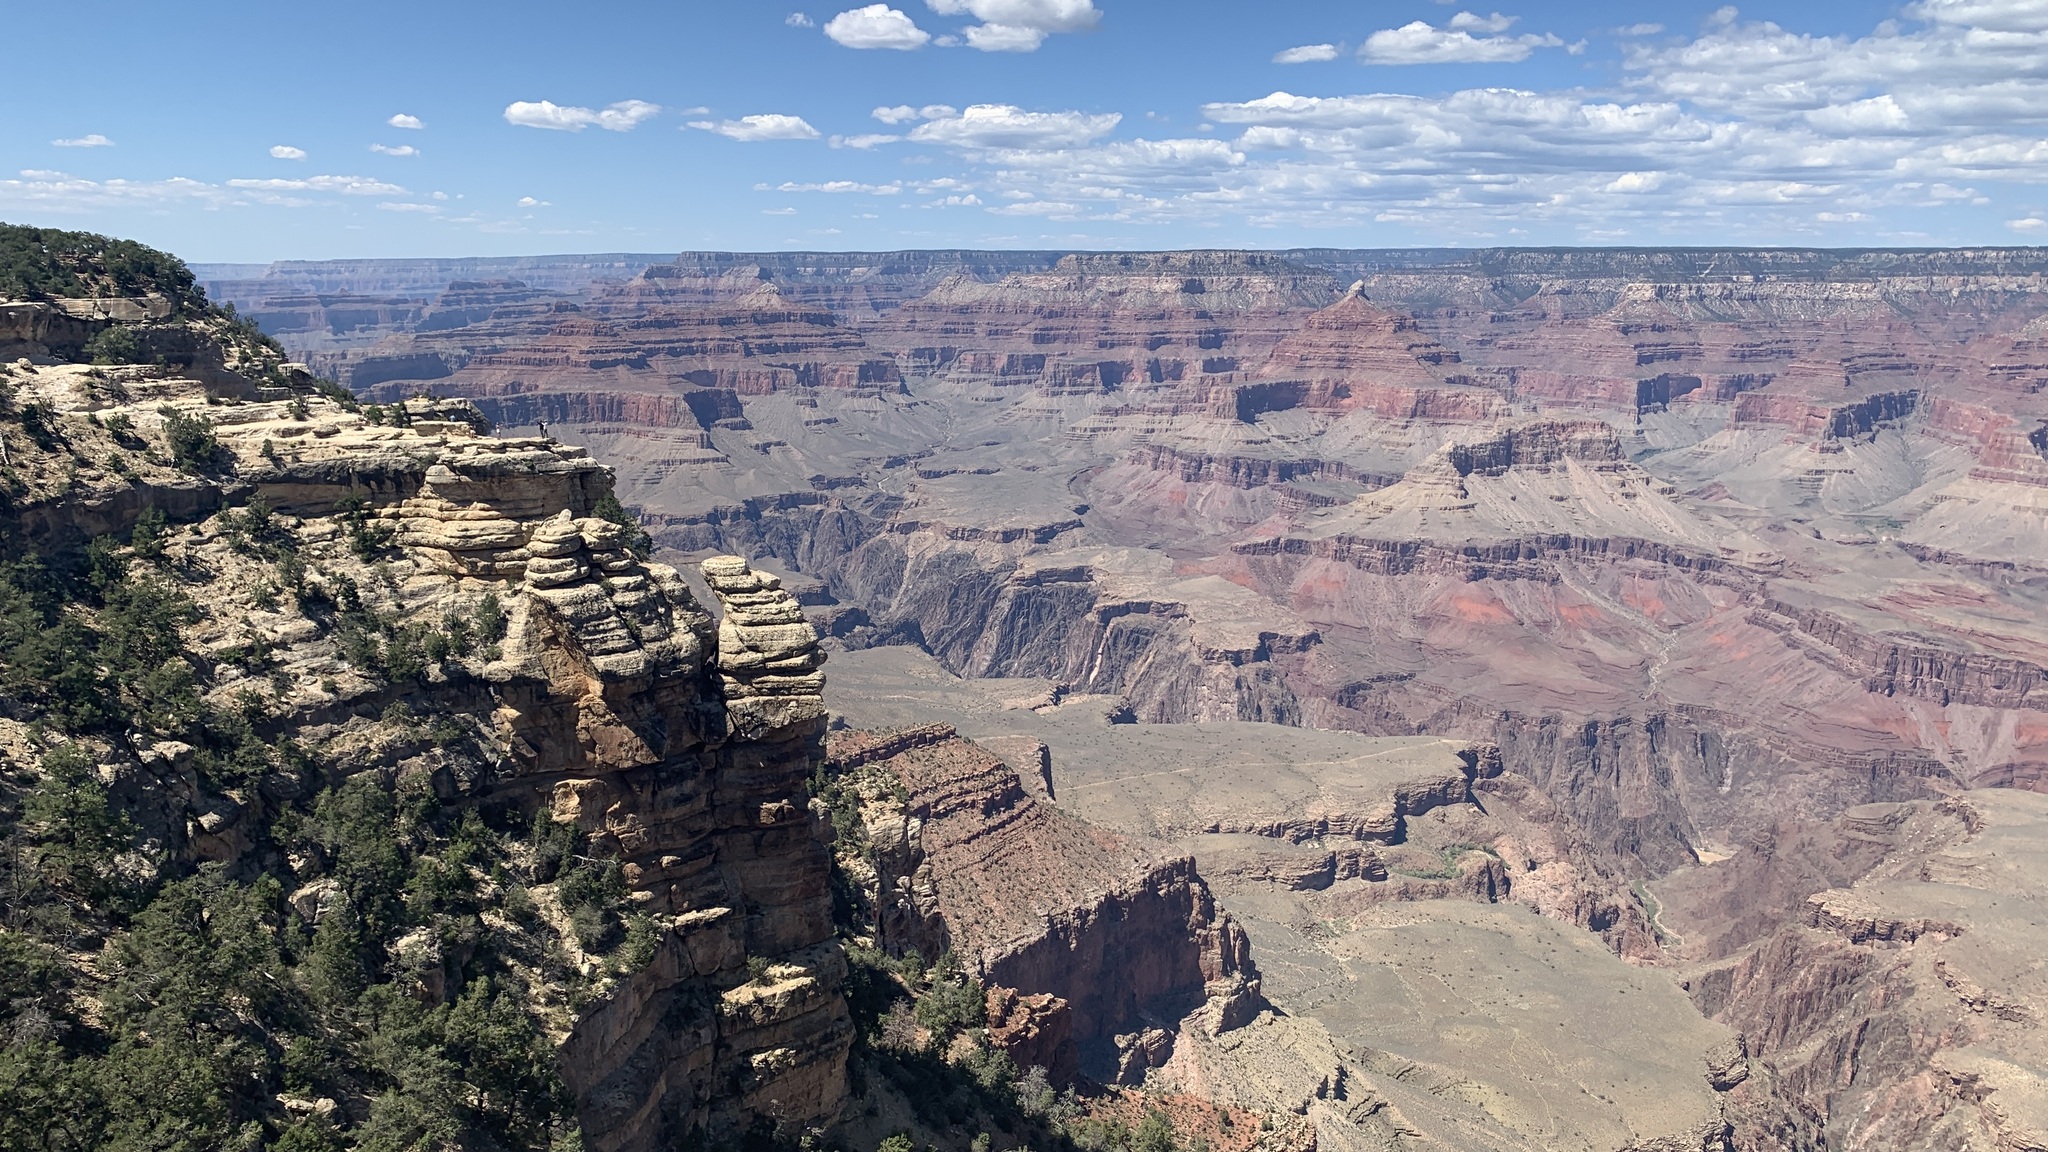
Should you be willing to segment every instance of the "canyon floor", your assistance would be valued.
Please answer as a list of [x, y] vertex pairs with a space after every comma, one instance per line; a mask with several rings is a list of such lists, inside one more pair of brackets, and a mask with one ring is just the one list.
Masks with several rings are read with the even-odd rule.
[[1014, 771], [1036, 804], [1186, 857], [1248, 938], [1269, 1009], [1231, 1029], [1189, 1027], [1143, 1081], [1289, 1106], [1337, 1147], [2043, 1147], [2032, 903], [2040, 875], [2027, 833], [2048, 757], [2048, 262], [2038, 249], [1955, 252], [1653, 251], [785, 254], [200, 268], [209, 290], [365, 398], [464, 397], [506, 428], [584, 447], [618, 469], [618, 490], [674, 559], [734, 552], [775, 573], [826, 637], [834, 723], [864, 730], [946, 723]]

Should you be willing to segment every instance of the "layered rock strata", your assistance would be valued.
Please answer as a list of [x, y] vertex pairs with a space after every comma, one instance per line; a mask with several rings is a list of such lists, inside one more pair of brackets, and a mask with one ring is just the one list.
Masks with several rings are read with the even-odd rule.
[[1171, 1056], [1172, 1037], [1192, 1014], [1212, 1033], [1238, 1027], [1259, 1011], [1258, 976], [1242, 931], [1216, 908], [1192, 860], [1095, 828], [1027, 795], [1014, 769], [946, 725], [887, 732], [848, 732], [832, 738], [829, 766], [863, 795], [870, 891], [879, 945], [896, 954], [914, 951], [928, 958], [951, 952], [986, 982], [1003, 989], [996, 1031], [1026, 1061], [1046, 1052], [1063, 1065], [1056, 1034], [1070, 1029], [1082, 1070], [1103, 1081], [1133, 1083]]
[[[467, 404], [418, 402], [369, 415], [307, 394], [257, 402], [212, 392], [201, 382], [138, 369], [115, 400], [96, 371], [76, 365], [15, 368], [10, 381], [76, 449], [106, 457], [140, 445], [135, 469], [84, 472], [11, 508], [22, 523], [89, 523], [93, 533], [126, 533], [150, 504], [147, 485], [206, 493], [179, 507], [198, 521], [165, 537], [166, 563], [217, 575], [184, 638], [206, 667], [208, 699], [259, 702], [263, 733], [337, 749], [351, 771], [428, 779], [443, 804], [578, 827], [596, 859], [619, 859], [633, 909], [650, 919], [651, 960], [634, 972], [596, 980], [590, 1004], [543, 1020], [577, 1104], [585, 1147], [623, 1152], [829, 1121], [841, 1105], [850, 1031], [828, 893], [828, 859], [807, 805], [806, 786], [823, 752], [822, 656], [793, 599], [731, 557], [705, 566], [725, 619], [715, 622], [674, 569], [633, 556], [619, 524], [594, 514], [611, 491], [611, 474], [582, 451], [542, 439], [489, 437]], [[258, 859], [274, 811], [266, 790], [297, 787], [282, 778], [238, 794], [212, 795], [188, 765], [193, 748], [166, 744], [110, 769], [111, 793], [143, 832], [146, 851], [236, 867]], [[178, 421], [210, 430], [217, 451], [184, 475], [163, 466], [156, 446]], [[424, 937], [397, 946], [421, 955], [423, 997], [451, 997], [461, 970]], [[476, 727], [475, 755], [453, 753], [416, 731], [421, 715], [464, 717]], [[333, 883], [313, 878], [287, 898], [312, 919], [330, 902]], [[443, 645], [401, 673], [398, 639], [379, 641], [377, 629]], [[289, 563], [263, 559], [279, 539], [290, 539]]]

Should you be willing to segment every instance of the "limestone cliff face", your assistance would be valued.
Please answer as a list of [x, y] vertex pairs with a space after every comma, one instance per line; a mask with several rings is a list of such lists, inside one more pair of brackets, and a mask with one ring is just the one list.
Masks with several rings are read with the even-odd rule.
[[[843, 776], [851, 773], [866, 800], [862, 815], [872, 853], [869, 886], [881, 946], [897, 954], [913, 950], [930, 959], [950, 950], [986, 981], [1003, 989], [997, 1031], [1020, 1033], [1020, 1056], [1037, 1064], [1042, 1031], [1071, 1029], [1083, 1071], [1103, 1081], [1134, 1083], [1167, 1060], [1184, 1018], [1213, 1033], [1243, 1025], [1264, 1006], [1243, 930], [1216, 907], [1191, 858], [1165, 852], [1097, 828], [1028, 796], [1015, 770], [987, 749], [961, 738], [947, 725], [934, 725], [883, 733], [852, 732], [833, 738], [830, 766]], [[1018, 1004], [1021, 998], [1053, 997], [1060, 1003]]]
[[[804, 790], [822, 748], [822, 657], [793, 600], [733, 557], [703, 565], [724, 615], [718, 627], [674, 570], [629, 555], [618, 524], [586, 514], [609, 489], [609, 473], [580, 452], [543, 441], [504, 441], [477, 436], [464, 424], [416, 419], [406, 433], [340, 438], [252, 476], [258, 494], [286, 512], [326, 512], [373, 478], [380, 501], [372, 511], [422, 570], [416, 584], [501, 587], [510, 622], [500, 657], [480, 670], [506, 759], [478, 798], [537, 805], [588, 832], [595, 851], [618, 854], [638, 905], [667, 925], [652, 962], [578, 1019], [562, 1047], [561, 1072], [578, 1096], [586, 1145], [620, 1152], [661, 1147], [691, 1130], [730, 1135], [761, 1121], [800, 1125], [828, 1120], [838, 1109], [851, 1030], [840, 990], [846, 968], [832, 939], [825, 848], [814, 836]], [[770, 961], [764, 975], [749, 973], [750, 957]]]
[[[306, 393], [250, 402], [153, 369], [131, 369], [119, 403], [99, 370], [65, 365], [17, 369], [12, 382], [76, 448], [104, 459], [124, 437], [139, 448], [133, 468], [77, 473], [62, 488], [33, 489], [11, 510], [20, 523], [125, 533], [152, 506], [197, 522], [167, 534], [165, 563], [215, 574], [186, 634], [212, 697], [261, 699], [263, 733], [319, 746], [344, 772], [428, 779], [441, 804], [580, 827], [593, 858], [619, 858], [632, 903], [655, 926], [651, 961], [620, 971], [578, 955], [592, 998], [539, 1022], [558, 1046], [561, 1076], [576, 1096], [584, 1145], [608, 1152], [670, 1147], [694, 1133], [719, 1141], [764, 1124], [798, 1126], [828, 1122], [840, 1108], [850, 1031], [828, 893], [829, 861], [807, 805], [806, 786], [823, 752], [822, 655], [792, 597], [730, 557], [703, 566], [724, 618], [717, 623], [674, 569], [635, 556], [621, 524], [601, 516], [612, 475], [583, 451], [542, 439], [495, 439], [468, 404], [416, 401], [363, 412]], [[111, 793], [146, 835], [147, 852], [261, 868], [284, 779], [218, 796], [184, 764], [194, 749], [166, 743], [106, 769]], [[185, 474], [165, 466], [155, 444], [180, 419], [210, 428], [219, 450]], [[474, 752], [451, 753], [448, 740], [391, 739], [393, 715], [460, 718], [475, 731]], [[397, 636], [446, 640], [448, 621], [488, 620], [489, 633], [395, 672]], [[287, 899], [314, 920], [334, 886], [292, 863], [304, 882]], [[251, 534], [290, 537], [289, 564], [264, 559]], [[459, 963], [422, 983], [431, 998], [458, 979]]]
[[[821, 655], [793, 600], [731, 557], [704, 565], [725, 617], [717, 629], [674, 569], [638, 561], [623, 549], [619, 525], [586, 514], [609, 487], [609, 473], [576, 451], [542, 441], [498, 441], [416, 420], [410, 433], [256, 472], [257, 492], [287, 511], [315, 512], [353, 490], [333, 481], [381, 477], [377, 514], [420, 565], [459, 587], [474, 581], [505, 587], [510, 624], [501, 657], [481, 670], [507, 759], [484, 795], [540, 805], [589, 834], [596, 851], [620, 855], [637, 903], [667, 924], [653, 962], [579, 1019], [562, 1047], [561, 1072], [580, 1100], [585, 1144], [595, 1149], [655, 1149], [691, 1130], [731, 1135], [761, 1120], [798, 1125], [827, 1121], [839, 1107], [850, 1028], [841, 992], [845, 966], [832, 939], [824, 847], [814, 836], [804, 795], [823, 737]], [[750, 975], [749, 958], [769, 960], [765, 976]]]
[[[681, 712], [646, 717], [621, 744], [624, 764], [599, 763], [553, 784], [554, 809], [616, 840], [640, 899], [673, 918], [653, 964], [630, 979], [610, 1002], [583, 1018], [563, 1049], [564, 1076], [584, 1100], [585, 1141], [593, 1147], [625, 1150], [662, 1147], [690, 1129], [728, 1136], [759, 1123], [798, 1127], [830, 1120], [840, 1106], [851, 1027], [840, 989], [846, 973], [830, 920], [825, 849], [814, 833], [805, 793], [823, 734], [821, 654], [790, 597], [729, 556], [702, 566], [724, 614], [703, 694], [689, 701], [710, 724], [693, 728]], [[612, 711], [594, 701], [582, 711], [583, 731], [603, 731]], [[634, 700], [663, 693], [652, 685], [636, 685]], [[748, 969], [756, 958], [770, 962], [756, 974]]]

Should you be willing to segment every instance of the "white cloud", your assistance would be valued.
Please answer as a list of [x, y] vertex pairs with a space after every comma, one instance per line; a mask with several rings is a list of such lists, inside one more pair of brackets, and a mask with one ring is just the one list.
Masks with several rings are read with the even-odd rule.
[[410, 130], [421, 130], [425, 127], [423, 122], [419, 117], [404, 113], [397, 113], [388, 118], [387, 125], [394, 128]]
[[516, 101], [507, 106], [503, 114], [507, 122], [517, 126], [552, 130], [580, 132], [592, 125], [611, 131], [630, 131], [643, 121], [657, 115], [661, 110], [660, 105], [638, 100], [628, 100], [614, 103], [601, 110], [575, 106], [561, 106], [545, 100], [536, 102]]
[[983, 22], [964, 29], [965, 42], [971, 47], [990, 52], [1034, 52], [1050, 34], [1082, 31], [1095, 27], [1103, 15], [1091, 0], [925, 0], [932, 10], [943, 15], [970, 15]]
[[969, 26], [964, 33], [967, 45], [985, 52], [1013, 52], [1026, 53], [1036, 51], [1048, 35], [1044, 30], [1022, 26], [995, 24]]
[[82, 148], [113, 147], [113, 142], [107, 137], [97, 132], [80, 137], [55, 139], [51, 141], [52, 146], [71, 148]]
[[1059, 201], [1035, 201], [997, 206], [988, 210], [992, 215], [1028, 217], [1077, 218], [1083, 213], [1080, 206], [1072, 203]]
[[410, 145], [390, 146], [379, 143], [374, 143], [368, 147], [374, 153], [396, 157], [412, 157], [420, 154], [418, 149]]
[[1505, 16], [1498, 12], [1493, 12], [1490, 16], [1480, 17], [1470, 12], [1460, 11], [1447, 23], [1450, 28], [1464, 31], [1497, 34], [1505, 31], [1518, 21], [1517, 17]]
[[937, 119], [957, 115], [957, 109], [950, 105], [932, 104], [918, 108], [905, 105], [875, 108], [871, 113], [872, 117], [887, 124], [896, 125], [922, 120]]
[[882, 3], [877, 3], [841, 12], [826, 23], [823, 30], [826, 36], [842, 46], [856, 49], [909, 51], [922, 47], [931, 40], [931, 34], [921, 29], [905, 12]]
[[292, 146], [279, 144], [270, 147], [268, 151], [271, 157], [278, 159], [297, 161], [304, 161], [309, 154], [302, 149]]
[[796, 208], [783, 207], [783, 208], [762, 209], [762, 214], [773, 216], [793, 216], [797, 214]]
[[61, 172], [34, 169], [21, 172], [18, 179], [0, 180], [0, 208], [21, 207], [58, 212], [84, 212], [107, 209], [184, 205], [216, 209], [254, 205], [293, 208], [336, 203], [328, 196], [403, 197], [408, 191], [397, 184], [356, 176], [320, 175], [297, 179], [231, 179], [219, 185], [177, 176], [161, 180], [87, 180]]
[[2025, 233], [2048, 231], [2048, 220], [2037, 216], [2006, 221], [2006, 226], [2015, 231]]
[[1093, 0], [926, 0], [932, 11], [945, 15], [969, 14], [986, 23], [1037, 28], [1047, 32], [1072, 32], [1093, 28], [1099, 23], [1102, 13], [1094, 7]]
[[791, 12], [784, 20], [785, 26], [797, 28], [810, 28], [815, 26], [813, 19], [803, 12]]
[[791, 193], [863, 194], [881, 196], [892, 196], [900, 194], [904, 187], [898, 182], [877, 185], [852, 181], [840, 180], [815, 183], [784, 182], [778, 185], [755, 185], [755, 191], [773, 191]]
[[1908, 7], [1907, 12], [1916, 18], [1936, 23], [1956, 25], [1996, 32], [2038, 33], [2048, 29], [2048, 0], [1923, 0]]
[[1359, 57], [1368, 63], [1390, 65], [1465, 63], [1505, 63], [1525, 60], [1537, 47], [1562, 47], [1565, 43], [1554, 35], [1490, 36], [1476, 37], [1456, 24], [1460, 18], [1468, 21], [1468, 26], [1488, 26], [1490, 22], [1461, 12], [1450, 29], [1438, 29], [1420, 20], [1397, 28], [1374, 31], [1360, 48]]
[[1335, 60], [1339, 54], [1339, 49], [1335, 44], [1324, 43], [1288, 48], [1272, 56], [1272, 63], [1287, 65], [1316, 62], [1325, 62]]
[[973, 105], [958, 113], [928, 119], [908, 135], [912, 141], [968, 148], [1045, 148], [1066, 147], [1089, 143], [1114, 130], [1122, 118], [1119, 113], [1091, 114], [1076, 112], [1030, 112], [1011, 105]]
[[828, 141], [829, 146], [835, 148], [849, 148], [861, 150], [867, 150], [887, 144], [901, 141], [904, 137], [894, 134], [859, 134], [850, 136], [833, 135]]
[[433, 215], [441, 213], [443, 209], [436, 205], [407, 202], [381, 202], [376, 206], [381, 210], [402, 213]]
[[1636, 193], [1653, 191], [1663, 183], [1663, 174], [1655, 172], [1628, 172], [1622, 174], [1604, 187], [1604, 191], [1618, 193]]
[[781, 114], [755, 114], [741, 117], [736, 120], [691, 122], [688, 127], [713, 132], [742, 142], [804, 140], [818, 139], [821, 134], [800, 116]]
[[551, 202], [541, 200], [531, 196], [523, 196], [516, 201], [517, 206], [527, 208], [551, 206]]
[[1827, 106], [1806, 112], [1804, 117], [1808, 123], [1825, 131], [1846, 134], [1883, 133], [1907, 130], [1910, 126], [1909, 117], [1893, 96], [1887, 94], [1868, 99]]
[[151, 181], [112, 180], [94, 181], [55, 171], [31, 169], [20, 172], [18, 179], [0, 179], [0, 205], [54, 212], [87, 212], [102, 209], [181, 204], [214, 207], [232, 202], [232, 196], [218, 186], [182, 177]]
[[1629, 37], [1649, 36], [1659, 34], [1665, 30], [1664, 25], [1657, 23], [1637, 23], [1617, 29], [1617, 34], [1622, 36]]
[[231, 188], [269, 192], [306, 191], [335, 193], [360, 196], [394, 196], [407, 194], [404, 187], [387, 182], [358, 176], [318, 175], [301, 179], [230, 179], [225, 184]]

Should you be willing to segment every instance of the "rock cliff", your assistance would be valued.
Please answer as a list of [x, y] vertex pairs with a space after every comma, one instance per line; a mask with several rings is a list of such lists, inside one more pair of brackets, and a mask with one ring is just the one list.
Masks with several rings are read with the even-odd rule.
[[[307, 789], [419, 784], [446, 811], [482, 813], [493, 825], [560, 829], [596, 861], [615, 861], [636, 937], [620, 955], [598, 921], [563, 940], [590, 983], [575, 1004], [535, 975], [535, 1025], [550, 1042], [587, 1148], [654, 1149], [684, 1138], [729, 1139], [762, 1124], [792, 1129], [832, 1120], [841, 1104], [849, 1029], [826, 881], [827, 856], [806, 803], [806, 786], [823, 752], [822, 655], [793, 598], [734, 558], [704, 563], [721, 617], [716, 622], [675, 570], [638, 556], [610, 498], [611, 474], [585, 452], [544, 438], [494, 438], [469, 404], [413, 401], [368, 408], [298, 389], [261, 390], [163, 369], [21, 363], [6, 372], [13, 404], [33, 404], [48, 448], [8, 426], [9, 466], [47, 479], [14, 490], [7, 522], [34, 542], [147, 532], [176, 516], [159, 548], [170, 574], [195, 589], [178, 634], [196, 667], [201, 701], [231, 702], [267, 743], [306, 748], [313, 775], [226, 776], [190, 744], [125, 737], [98, 752], [110, 797], [143, 838], [141, 851], [171, 873], [211, 860], [235, 875], [283, 874], [309, 925], [348, 890], [318, 854], [282, 862], [283, 823]], [[431, 954], [430, 1002], [483, 979], [466, 955], [429, 934], [392, 943], [393, 955]], [[18, 700], [4, 726], [9, 757], [27, 756], [41, 738], [21, 724]], [[531, 930], [487, 908], [480, 931], [514, 941]], [[336, 1122], [361, 1119], [344, 1099]], [[50, 457], [74, 460], [67, 477]]]
[[[864, 854], [855, 866], [863, 873], [880, 946], [897, 955], [913, 951], [933, 959], [949, 951], [1000, 992], [1006, 1023], [1024, 998], [1043, 998], [1030, 1015], [1065, 1019], [1056, 1026], [1076, 1044], [1079, 1070], [1104, 1083], [1137, 1083], [1169, 1058], [1183, 1019], [1196, 1015], [1210, 1034], [1241, 1026], [1262, 1009], [1257, 975], [1243, 932], [1216, 907], [1192, 860], [1094, 827], [1026, 794], [1015, 768], [943, 724], [891, 731], [839, 733], [830, 742], [828, 766], [863, 797]], [[1033, 1061], [1039, 1025], [1011, 1028], [1020, 1064]]]

